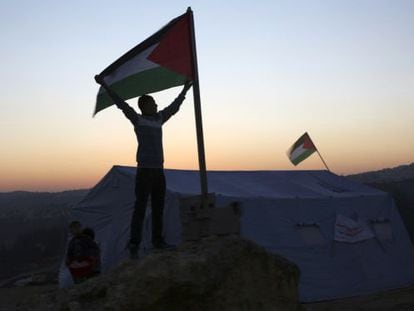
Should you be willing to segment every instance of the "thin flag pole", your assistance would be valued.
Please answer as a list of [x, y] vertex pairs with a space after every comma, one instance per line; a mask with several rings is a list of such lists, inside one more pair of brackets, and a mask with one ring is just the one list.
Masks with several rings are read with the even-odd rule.
[[199, 84], [198, 69], [196, 49], [193, 12], [192, 13], [191, 7], [188, 7], [187, 12], [189, 13], [190, 21], [191, 51], [192, 49], [193, 75], [193, 93], [195, 113], [196, 128], [197, 140], [198, 151], [199, 167], [200, 176], [201, 192], [203, 199], [203, 206], [207, 201], [208, 187], [205, 156], [204, 143], [202, 121], [201, 105]]
[[323, 158], [320, 153], [318, 149], [316, 149], [317, 152], [323, 163], [329, 172], [330, 172], [330, 170]]
[[306, 135], [307, 135], [309, 139], [312, 143], [315, 148], [315, 149], [323, 163], [327, 170], [330, 172], [330, 170], [322, 156], [319, 151], [317, 147], [316, 149], [316, 146], [313, 141], [310, 137], [310, 136], [306, 131]]

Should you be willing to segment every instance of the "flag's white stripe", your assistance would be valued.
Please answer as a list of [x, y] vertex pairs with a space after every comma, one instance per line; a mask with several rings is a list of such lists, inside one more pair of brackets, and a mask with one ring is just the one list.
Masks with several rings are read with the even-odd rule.
[[300, 156], [305, 152], [308, 150], [303, 147], [304, 146], [303, 144], [301, 145], [294, 150], [293, 151], [289, 157], [290, 157], [290, 159], [294, 161], [294, 160]]
[[147, 70], [154, 68], [159, 67], [159, 65], [155, 63], [148, 60], [147, 58], [156, 47], [159, 43], [153, 45], [120, 66], [113, 72], [109, 75], [104, 78], [107, 84], [110, 85], [123, 79], [134, 74]]

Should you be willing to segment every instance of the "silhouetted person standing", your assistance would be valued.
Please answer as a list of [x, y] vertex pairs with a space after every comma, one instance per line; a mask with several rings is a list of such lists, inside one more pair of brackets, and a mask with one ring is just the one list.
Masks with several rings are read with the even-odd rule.
[[138, 254], [139, 247], [142, 237], [142, 226], [148, 198], [151, 194], [152, 222], [152, 243], [155, 248], [164, 248], [168, 246], [165, 242], [162, 236], [163, 222], [163, 213], [166, 185], [163, 167], [163, 161], [162, 126], [173, 115], [178, 111], [180, 106], [184, 100], [187, 92], [191, 86], [191, 82], [188, 81], [179, 95], [171, 104], [161, 111], [157, 112], [157, 106], [153, 98], [148, 95], [141, 96], [138, 101], [138, 106], [143, 114], [139, 114], [123, 100], [106, 84], [103, 78], [98, 75], [95, 78], [96, 82], [101, 85], [105, 89], [116, 105], [132, 123], [138, 140], [138, 147], [136, 159], [137, 165], [135, 192], [136, 198], [135, 207], [131, 223], [130, 240], [128, 245], [131, 257], [136, 258]]

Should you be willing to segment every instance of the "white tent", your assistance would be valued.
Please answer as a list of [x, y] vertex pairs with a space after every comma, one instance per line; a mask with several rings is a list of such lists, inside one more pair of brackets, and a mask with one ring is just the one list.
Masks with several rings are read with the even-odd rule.
[[[368, 293], [411, 285], [414, 280], [414, 249], [392, 199], [388, 194], [325, 171], [210, 171], [208, 175], [209, 191], [216, 193], [217, 206], [222, 206], [230, 202], [239, 201], [242, 209], [241, 224], [241, 235], [265, 247], [268, 251], [282, 255], [298, 265], [301, 272], [299, 289], [301, 301], [306, 302], [337, 298]], [[127, 257], [126, 245], [128, 240], [130, 221], [134, 204], [135, 167], [114, 166], [73, 210], [72, 218], [81, 221], [83, 225], [92, 227], [101, 246], [103, 271], [110, 269]], [[164, 215], [164, 233], [167, 243], [176, 244], [180, 242], [181, 229], [179, 210], [179, 197], [189, 195], [200, 194], [198, 171], [174, 170], [165, 170], [167, 182], [167, 191]], [[151, 236], [150, 208], [148, 208], [144, 224], [144, 237], [141, 252], [150, 247]], [[59, 285], [66, 286], [71, 283], [68, 273], [62, 268]]]

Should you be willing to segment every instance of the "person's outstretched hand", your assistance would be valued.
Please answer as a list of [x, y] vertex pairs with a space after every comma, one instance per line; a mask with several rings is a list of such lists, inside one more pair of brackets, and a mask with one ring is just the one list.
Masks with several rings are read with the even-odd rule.
[[95, 78], [94, 76], [96, 83], [97, 83], [101, 85], [105, 83], [103, 77], [102, 77], [99, 75], [95, 75]]

